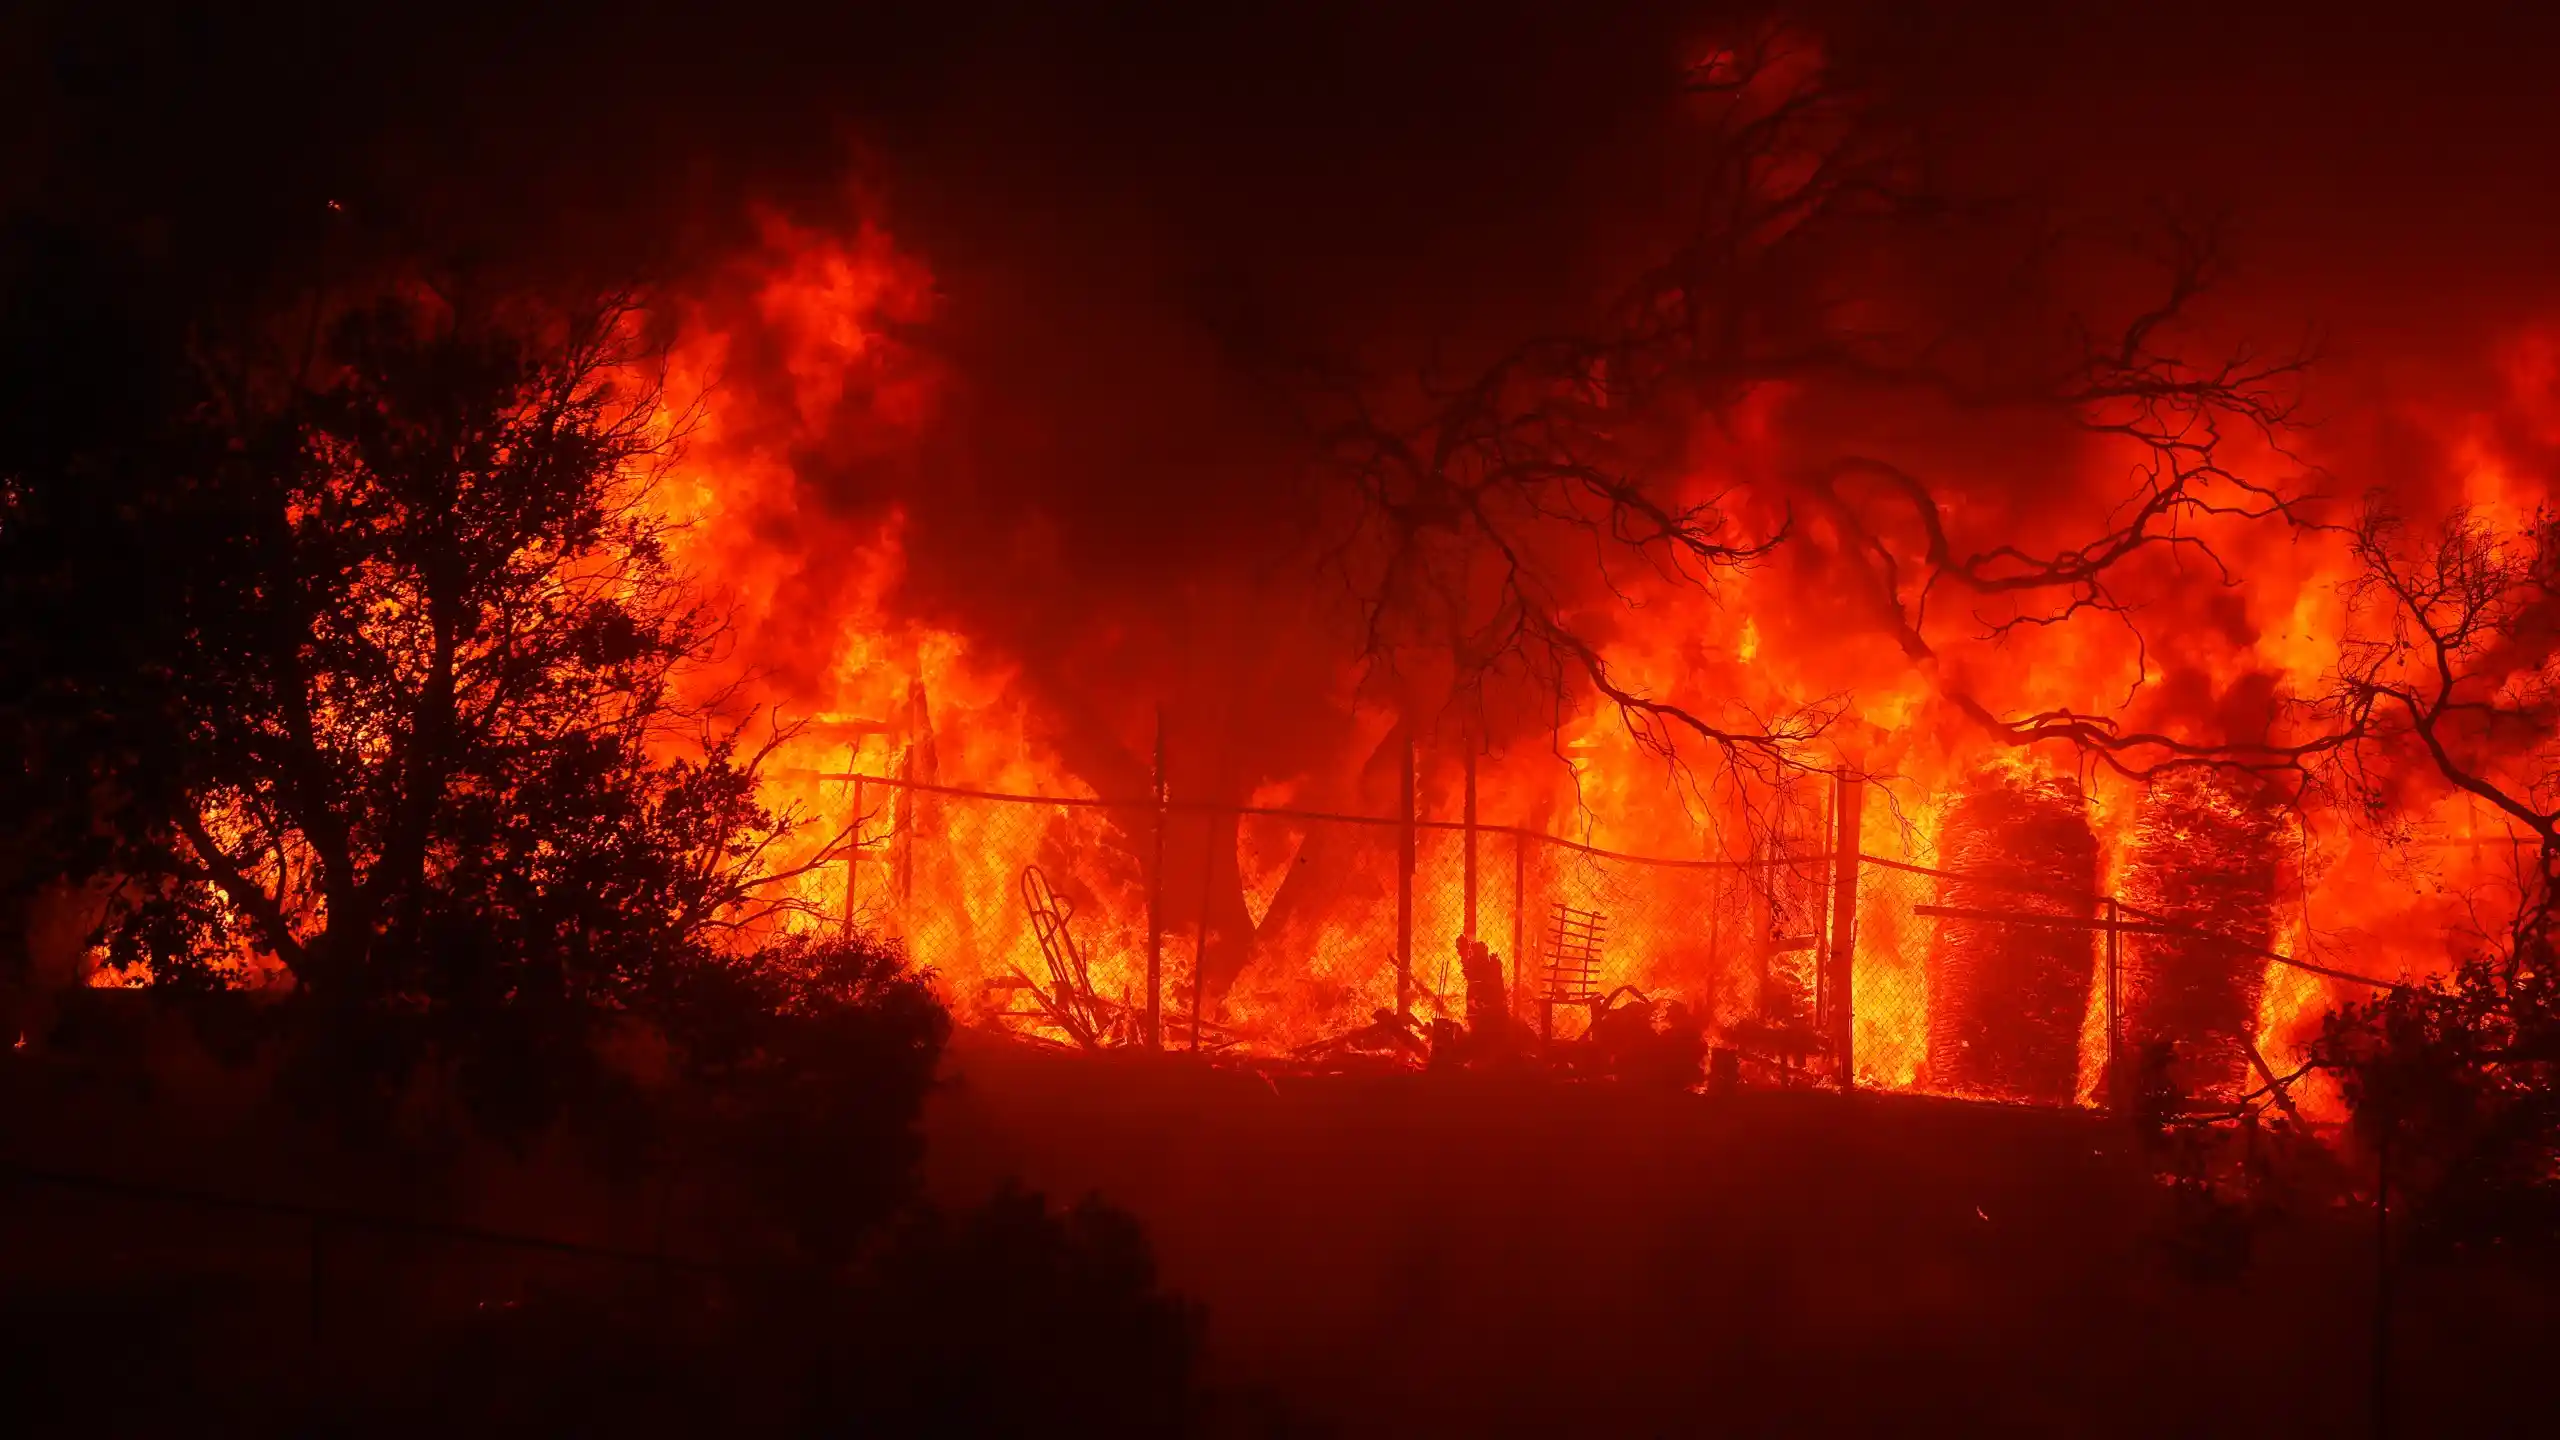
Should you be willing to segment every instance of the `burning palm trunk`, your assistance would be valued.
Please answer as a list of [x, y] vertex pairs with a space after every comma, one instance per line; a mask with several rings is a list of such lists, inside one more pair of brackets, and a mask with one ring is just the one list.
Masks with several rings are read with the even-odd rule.
[[1973, 777], [1945, 820], [1941, 855], [1952, 874], [1941, 882], [1940, 904], [1956, 914], [1938, 920], [1928, 954], [1928, 1072], [1936, 1086], [2047, 1103], [2069, 1103], [2076, 1093], [2080, 1034], [2092, 984], [2096, 951], [2093, 931], [1989, 916], [2046, 914], [2085, 921], [2094, 915], [2098, 849], [2085, 794], [2074, 779], [1988, 770]]
[[2264, 975], [2263, 953], [2272, 941], [2281, 850], [2280, 817], [2264, 797], [2207, 772], [2180, 772], [2159, 779], [2148, 788], [2132, 841], [2125, 900], [2147, 920], [2200, 933], [2197, 937], [2132, 933], [2125, 937], [2123, 982], [2129, 1042], [2166, 1041], [2174, 1050], [2173, 1078], [2189, 1094], [2227, 1094], [2243, 1084]]

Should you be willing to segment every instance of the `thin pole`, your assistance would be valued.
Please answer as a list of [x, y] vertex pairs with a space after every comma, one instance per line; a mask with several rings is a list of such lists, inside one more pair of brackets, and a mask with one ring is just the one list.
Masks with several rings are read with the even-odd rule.
[[1148, 928], [1146, 1035], [1148, 1047], [1161, 1050], [1160, 1008], [1161, 1004], [1163, 920], [1162, 911], [1162, 879], [1164, 868], [1166, 806], [1169, 797], [1165, 767], [1165, 740], [1162, 704], [1157, 707], [1153, 767], [1152, 857], [1148, 872], [1147, 906]]
[[2112, 896], [2107, 899], [2105, 995], [2107, 1036], [2106, 1063], [2107, 1068], [2106, 1087], [2108, 1110], [2115, 1114], [2122, 1114], [2120, 1024], [2119, 1020], [2120, 902]]
[[1524, 936], [1526, 903], [1525, 872], [1526, 826], [1513, 830], [1513, 919], [1511, 941], [1512, 994], [1515, 1014], [1524, 1003]]
[[1837, 825], [1834, 848], [1834, 892], [1832, 900], [1831, 951], [1825, 984], [1839, 1083], [1844, 1090], [1855, 1087], [1853, 990], [1856, 920], [1858, 903], [1863, 781], [1844, 772], [1837, 780]]
[[865, 795], [865, 782], [858, 777], [853, 783], [853, 844], [846, 859], [847, 885], [842, 928], [845, 936], [849, 941], [855, 930], [861, 854]]
[[1399, 846], [1396, 953], [1397, 977], [1397, 1010], [1400, 1019], [1411, 1019], [1413, 879], [1416, 861], [1415, 796], [1415, 750], [1409, 733], [1402, 746], [1399, 785]]
[[1462, 934], [1471, 942], [1477, 938], [1478, 910], [1477, 756], [1471, 740], [1465, 754], [1463, 812], [1463, 884], [1464, 888]]
[[1189, 1035], [1189, 1048], [1196, 1053], [1200, 1047], [1201, 1009], [1204, 991], [1207, 922], [1209, 914], [1211, 888], [1215, 873], [1216, 847], [1216, 821], [1214, 816], [1204, 816], [1204, 832], [1199, 913], [1195, 937], [1194, 964]]
[[915, 862], [915, 834], [918, 822], [919, 792], [915, 785], [915, 740], [910, 738], [900, 761], [901, 784], [893, 810], [893, 831], [897, 839], [897, 857], [894, 877], [901, 909], [911, 915], [912, 896]]

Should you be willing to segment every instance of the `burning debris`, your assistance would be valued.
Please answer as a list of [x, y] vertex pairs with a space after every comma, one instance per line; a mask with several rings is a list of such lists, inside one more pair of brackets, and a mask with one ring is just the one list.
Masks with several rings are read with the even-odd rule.
[[1490, 1032], [1508, 1031], [1510, 1020], [1500, 957], [1483, 942], [1462, 936], [1456, 943], [1466, 988], [1468, 1025], [1470, 1030], [1480, 1035]]
[[1352, 1059], [1385, 1060], [1401, 1066], [1430, 1059], [1433, 1053], [1431, 1040], [1409, 1014], [1400, 1014], [1392, 1009], [1380, 1008], [1372, 1011], [1369, 1024], [1295, 1048], [1291, 1053], [1292, 1059], [1305, 1064], [1331, 1066]]
[[1676, 999], [1658, 1002], [1631, 987], [1621, 987], [1597, 1007], [1589, 1039], [1591, 1067], [1599, 1073], [1636, 1084], [1683, 1090], [1699, 1083], [1707, 1052], [1702, 1023], [1685, 1003]]
[[1973, 775], [1945, 819], [1940, 852], [1950, 874], [1939, 885], [1941, 912], [1928, 952], [1928, 1068], [1935, 1085], [2066, 1105], [2076, 1095], [2080, 1030], [2088, 1005], [2096, 951], [2093, 930], [1994, 919], [1997, 912], [2046, 913], [2083, 921], [2091, 919], [2097, 885], [2098, 846], [2081, 786], [2070, 778], [1989, 769]]
[[1465, 1025], [1462, 1031], [1447, 1019], [1434, 1024], [1434, 1061], [1448, 1054], [1473, 1063], [1500, 1061], [1519, 1053], [1523, 1036], [1519, 1025], [1509, 1012], [1509, 995], [1504, 981], [1502, 958], [1485, 943], [1462, 935], [1454, 942], [1465, 984]]
[[1555, 1010], [1560, 1006], [1591, 1006], [1592, 1023], [1596, 1029], [1605, 1001], [1597, 986], [1608, 925], [1607, 917], [1600, 912], [1578, 909], [1559, 901], [1554, 907], [1546, 940], [1546, 987], [1542, 1005], [1541, 1034], [1553, 1038]]
[[990, 983], [990, 988], [1027, 994], [1034, 1003], [1030, 1010], [1007, 1009], [1005, 1015], [1042, 1021], [1067, 1035], [1077, 1046], [1089, 1050], [1134, 1043], [1138, 1037], [1136, 1019], [1127, 1007], [1105, 999], [1095, 989], [1089, 967], [1069, 924], [1074, 915], [1073, 903], [1058, 894], [1038, 867], [1025, 867], [1020, 882], [1023, 899], [1049, 975], [1047, 986], [1017, 971]]
[[2264, 976], [2264, 954], [2274, 938], [2274, 905], [2282, 859], [2280, 816], [2264, 796], [2211, 772], [2184, 771], [2159, 778], [2147, 790], [2132, 836], [2124, 900], [2146, 920], [2228, 939], [2130, 933], [2124, 939], [2123, 987], [2128, 1045], [2164, 1041], [2172, 1047], [2176, 1080], [2189, 1094], [2226, 1094], [2244, 1081]]

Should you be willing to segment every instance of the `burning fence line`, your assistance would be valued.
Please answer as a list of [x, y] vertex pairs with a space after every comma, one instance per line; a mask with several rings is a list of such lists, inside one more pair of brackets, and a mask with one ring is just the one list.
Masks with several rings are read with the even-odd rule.
[[[2118, 1057], [2142, 1040], [2170, 1040], [2210, 1096], [2279, 1078], [2249, 1017], [2268, 965], [2375, 987], [2387, 984], [2290, 957], [2251, 934], [2203, 929], [2202, 916], [2096, 893], [2099, 848], [2075, 786], [2011, 778], [1981, 781], [1949, 805], [1945, 854], [1973, 868], [1934, 868], [1849, 847], [1767, 860], [1696, 859], [1628, 854], [1514, 825], [1156, 797], [1137, 801], [990, 790], [892, 776], [840, 773], [820, 777], [874, 798], [889, 827], [863, 834], [842, 874], [841, 921], [899, 936], [965, 1017], [1071, 1047], [1154, 1046], [1286, 1064], [1424, 1064], [1439, 1036], [1486, 1034], [1489, 977], [1519, 1045], [1567, 1068], [1639, 1013], [1652, 1025], [1678, 1014], [1710, 1044], [1783, 1083], [1837, 1083], [2045, 1104], [2103, 1102]], [[1208, 850], [1252, 825], [1290, 841], [1246, 902], [1252, 933], [1224, 936], [1205, 897]], [[2220, 978], [2215, 1008], [2167, 1003], [2155, 975], [2171, 964]], [[2133, 876], [2168, 860], [2136, 848]], [[1857, 785], [1840, 794], [1854, 828]], [[1221, 948], [1243, 961], [1220, 975]]]

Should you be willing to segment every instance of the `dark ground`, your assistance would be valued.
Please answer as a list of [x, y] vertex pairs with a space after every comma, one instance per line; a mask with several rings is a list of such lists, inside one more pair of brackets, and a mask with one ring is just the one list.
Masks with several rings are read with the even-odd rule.
[[[2182, 1278], [2162, 1250], [2161, 1204], [2122, 1134], [2104, 1119], [1880, 1096], [1647, 1094], [1465, 1075], [1279, 1080], [1164, 1060], [1078, 1061], [964, 1034], [929, 1118], [931, 1188], [963, 1201], [1016, 1174], [1062, 1200], [1094, 1189], [1145, 1221], [1169, 1283], [1207, 1303], [1213, 1378], [1342, 1434], [2370, 1435], [2371, 1229], [2360, 1212], [2295, 1214], [2264, 1231], [2246, 1275], [2226, 1284]], [[471, 1386], [478, 1362], [409, 1365], [420, 1315], [569, 1291], [645, 1303], [692, 1282], [602, 1255], [537, 1253], [458, 1238], [29, 1183], [23, 1174], [0, 1185], [0, 1376], [31, 1434], [279, 1433], [253, 1421], [310, 1388], [396, 1398], [403, 1385]], [[0, 1159], [233, 1195], [277, 1195], [637, 1251], [713, 1243], [649, 1195], [584, 1178], [557, 1157], [448, 1156], [417, 1169], [348, 1165], [226, 1110], [211, 1072], [162, 1074], [162, 1098], [25, 1063], [0, 1065]], [[2397, 1435], [2531, 1433], [2553, 1302], [2512, 1278], [2407, 1268], [2397, 1331]], [[635, 1383], [599, 1368], [590, 1384]]]
[[[2365, 1213], [2295, 1215], [2263, 1231], [2248, 1272], [2230, 1284], [2181, 1279], [2165, 1256], [2160, 1202], [2120, 1129], [2099, 1118], [1896, 1097], [1821, 1094], [1647, 1095], [1460, 1076], [1279, 1081], [1179, 1066], [1085, 1064], [981, 1041], [955, 1050], [956, 1081], [932, 1114], [935, 1181], [961, 1193], [1009, 1172], [1058, 1194], [1096, 1188], [1146, 1221], [1170, 1283], [1208, 1302], [1214, 1361], [1228, 1380], [1266, 1388], [1355, 1434], [1691, 1434], [2358, 1435], [2371, 1433], [2371, 1233]], [[2400, 1278], [2397, 1435], [2525, 1431], [2551, 1307], [2494, 1278], [2412, 1270]]]

